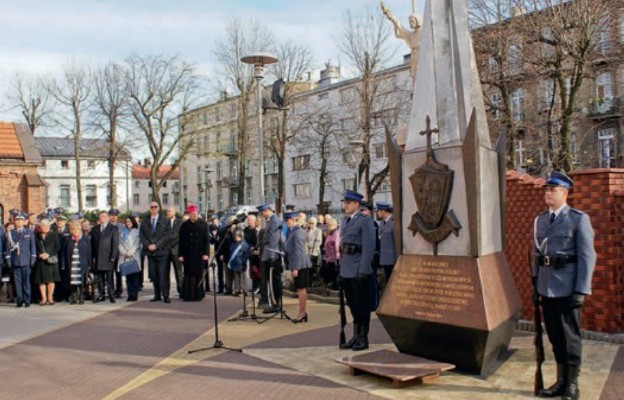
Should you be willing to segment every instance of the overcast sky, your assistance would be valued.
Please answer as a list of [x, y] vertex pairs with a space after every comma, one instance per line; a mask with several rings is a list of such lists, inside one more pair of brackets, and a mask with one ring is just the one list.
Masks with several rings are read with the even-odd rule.
[[[299, 43], [309, 45], [313, 52], [316, 66], [320, 66], [328, 60], [335, 64], [343, 64], [347, 61], [338, 51], [334, 40], [339, 36], [345, 10], [361, 13], [368, 7], [379, 9], [379, 1], [363, 0], [182, 0], [9, 0], [2, 3], [2, 39], [0, 43], [0, 120], [19, 120], [19, 112], [9, 110], [5, 94], [8, 80], [17, 72], [44, 73], [56, 73], [69, 61], [96, 65], [122, 60], [131, 53], [146, 54], [176, 54], [190, 62], [196, 63], [200, 71], [209, 76], [214, 70], [211, 50], [215, 39], [221, 37], [228, 22], [232, 17], [257, 20], [265, 24], [280, 38], [290, 38]], [[405, 25], [412, 8], [412, 0], [385, 0], [386, 5]], [[409, 51], [406, 45], [397, 39], [399, 50], [395, 63], [400, 63], [400, 55]], [[424, 0], [416, 0], [416, 8], [422, 15]]]

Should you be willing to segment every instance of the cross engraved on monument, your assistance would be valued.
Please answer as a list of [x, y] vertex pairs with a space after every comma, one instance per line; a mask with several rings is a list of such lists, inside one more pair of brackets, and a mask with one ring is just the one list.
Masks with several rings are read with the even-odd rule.
[[[505, 360], [520, 309], [520, 301], [504, 253], [504, 198], [505, 176], [504, 142], [492, 145], [488, 129], [482, 91], [468, 25], [467, 0], [426, 0], [419, 47], [427, 57], [418, 57], [412, 107], [404, 149], [400, 148], [391, 136], [387, 136], [395, 218], [395, 237], [399, 256], [377, 311], [378, 317], [400, 352], [441, 362], [454, 364], [459, 371], [486, 376], [496, 370]], [[431, 138], [432, 133], [439, 133], [434, 150]]]
[[426, 122], [426, 129], [419, 133], [427, 137], [427, 158], [425, 164], [416, 170], [410, 179], [414, 195], [419, 211], [413, 214], [411, 222], [408, 228], [413, 234], [420, 233], [425, 240], [433, 244], [433, 254], [438, 256], [438, 243], [444, 240], [452, 233], [457, 236], [461, 226], [453, 210], [448, 211], [453, 185], [454, 171], [450, 170], [448, 166], [437, 161], [432, 148], [431, 137], [433, 133], [439, 133], [438, 129], [430, 129], [431, 120], [427, 115]]

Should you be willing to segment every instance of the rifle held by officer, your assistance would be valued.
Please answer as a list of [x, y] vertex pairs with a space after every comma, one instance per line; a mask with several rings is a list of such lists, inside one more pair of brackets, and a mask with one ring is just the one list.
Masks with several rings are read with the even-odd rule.
[[533, 271], [531, 261], [531, 255], [529, 251], [528, 257], [529, 261], [529, 266], [531, 269], [531, 277], [533, 285], [534, 322], [535, 335], [534, 340], [536, 367], [534, 382], [534, 396], [538, 396], [539, 392], [544, 388], [542, 369], [542, 365], [545, 359], [543, 340], [542, 317], [541, 309], [540, 308], [539, 295], [537, 291], [537, 283], [532, 274]]
[[339, 286], [339, 306], [340, 324], [340, 328], [339, 345], [344, 345], [346, 342], [345, 328], [347, 323], [345, 308], [344, 293], [343, 283], [338, 276]]

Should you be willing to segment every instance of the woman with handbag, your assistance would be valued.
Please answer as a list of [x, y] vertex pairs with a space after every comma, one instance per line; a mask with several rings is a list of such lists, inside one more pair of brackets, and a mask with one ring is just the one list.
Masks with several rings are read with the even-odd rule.
[[34, 283], [38, 285], [41, 296], [40, 305], [54, 305], [53, 296], [55, 286], [55, 282], [60, 281], [60, 274], [58, 266], [58, 254], [60, 250], [60, 244], [57, 233], [51, 230], [51, 222], [47, 219], [43, 219], [40, 223], [40, 228], [37, 237], [36, 243], [37, 255], [34, 273]]
[[141, 244], [139, 234], [139, 227], [136, 216], [132, 214], [125, 219], [125, 229], [121, 230], [119, 245], [120, 260], [119, 267], [122, 275], [126, 276], [126, 283], [128, 291], [128, 296], [127, 301], [137, 301], [140, 285], [140, 273], [141, 271], [139, 262], [141, 258]]

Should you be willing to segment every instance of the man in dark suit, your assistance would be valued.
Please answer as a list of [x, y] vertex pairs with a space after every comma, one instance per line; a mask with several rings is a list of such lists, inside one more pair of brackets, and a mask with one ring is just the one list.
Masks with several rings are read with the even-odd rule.
[[170, 278], [169, 255], [172, 237], [170, 224], [166, 217], [160, 215], [160, 208], [157, 202], [152, 202], [150, 205], [149, 215], [141, 221], [140, 234], [141, 241], [143, 248], [147, 249], [148, 263], [149, 271], [153, 281], [154, 291], [154, 297], [149, 301], [160, 301], [161, 299], [166, 303], [170, 303], [169, 291], [170, 289]]
[[536, 292], [533, 300], [543, 304], [545, 326], [553, 351], [557, 365], [557, 380], [555, 384], [539, 393], [540, 397], [560, 397], [565, 400], [578, 399], [580, 395], [578, 383], [582, 352], [581, 321], [582, 307], [585, 296], [591, 294], [591, 281], [596, 262], [596, 253], [594, 247], [594, 232], [588, 215], [567, 205], [568, 192], [573, 188], [573, 180], [563, 173], [554, 171], [544, 185], [545, 191], [544, 198], [549, 210], [538, 215], [534, 224], [534, 243], [537, 260], [533, 275]]
[[101, 211], [98, 216], [98, 225], [94, 226], [91, 232], [91, 243], [93, 263], [93, 267], [99, 276], [98, 289], [99, 295], [93, 302], [99, 302], [105, 300], [105, 293], [108, 293], [109, 299], [111, 303], [115, 303], [115, 299], [113, 293], [113, 275], [116, 261], [119, 255], [118, 244], [119, 246], [119, 232], [116, 226], [112, 225], [109, 220], [109, 215], [107, 211]]
[[[123, 280], [122, 276], [121, 271], [118, 270], [119, 260], [118, 258], [115, 262], [114, 275], [114, 286], [115, 290], [114, 292], [115, 298], [120, 298], [123, 293]], [[117, 208], [111, 208], [109, 211], [109, 223], [117, 228], [120, 235], [125, 228], [124, 224], [120, 223], [118, 219], [120, 212]]]
[[182, 219], [176, 216], [176, 209], [173, 207], [169, 207], [166, 212], [167, 221], [171, 228], [171, 248], [168, 257], [168, 263], [173, 265], [178, 295], [179, 293], [180, 296], [183, 282], [183, 272], [181, 263], [178, 259], [179, 251], [179, 235], [180, 227], [182, 223]]
[[[51, 229], [57, 233], [59, 239], [61, 252], [60, 250], [57, 258], [61, 259], [62, 252], [68, 240], [70, 240], [70, 234], [67, 225], [67, 219], [62, 208], [53, 210], [55, 217], [55, 223], [53, 224]], [[55, 286], [55, 290], [54, 297], [56, 301], [69, 301], [70, 296], [72, 291], [70, 281], [70, 266], [59, 263], [61, 281]]]

